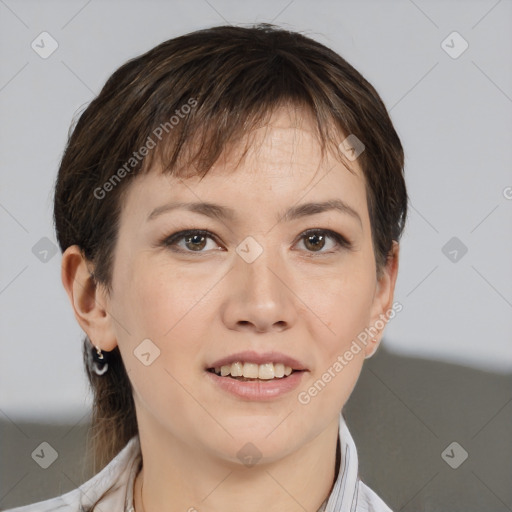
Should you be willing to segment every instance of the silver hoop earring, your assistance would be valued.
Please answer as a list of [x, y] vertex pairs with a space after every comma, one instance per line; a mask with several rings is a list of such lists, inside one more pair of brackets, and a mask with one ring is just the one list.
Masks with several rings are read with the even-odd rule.
[[104, 374], [108, 369], [108, 357], [107, 353], [103, 353], [101, 349], [95, 345], [91, 348], [90, 357], [90, 365], [92, 369], [96, 374], [100, 376]]

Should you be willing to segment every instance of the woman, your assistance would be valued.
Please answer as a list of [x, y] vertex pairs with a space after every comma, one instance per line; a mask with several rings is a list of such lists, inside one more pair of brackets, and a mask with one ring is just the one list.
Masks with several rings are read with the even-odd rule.
[[354, 68], [333, 51], [303, 35], [265, 24], [247, 28], [226, 26], [197, 31], [163, 43], [118, 69], [81, 116], [69, 139], [56, 182], [54, 216], [57, 235], [63, 253], [62, 280], [78, 322], [85, 332], [84, 359], [94, 396], [93, 433], [96, 475], [78, 489], [56, 498], [11, 510], [22, 511], [258, 511], [390, 511], [386, 504], [358, 478], [357, 452], [341, 412], [355, 385], [364, 361], [376, 351], [386, 322], [394, 313], [393, 295], [398, 268], [399, 242], [406, 218], [407, 205], [402, 146], [378, 93]]

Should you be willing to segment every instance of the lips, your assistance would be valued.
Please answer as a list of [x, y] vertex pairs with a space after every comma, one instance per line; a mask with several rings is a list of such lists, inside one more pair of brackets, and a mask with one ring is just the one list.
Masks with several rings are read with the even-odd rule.
[[291, 396], [291, 393], [299, 387], [307, 371], [293, 371], [288, 377], [268, 380], [251, 379], [251, 380], [243, 381], [233, 378], [219, 376], [214, 373], [206, 371], [206, 377], [216, 390], [220, 391], [224, 396], [230, 396], [243, 401], [258, 402], [271, 401]]
[[271, 351], [259, 353], [254, 351], [244, 351], [235, 353], [207, 364], [205, 370], [210, 370], [238, 362], [247, 363], [253, 363], [258, 365], [262, 365], [266, 363], [279, 363], [290, 367], [293, 371], [309, 370], [306, 366], [296, 359], [292, 357], [279, 352]]

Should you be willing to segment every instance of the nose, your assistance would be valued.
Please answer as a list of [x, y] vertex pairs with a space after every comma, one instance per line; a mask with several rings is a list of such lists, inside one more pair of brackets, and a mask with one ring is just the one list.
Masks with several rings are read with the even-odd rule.
[[259, 333], [268, 332], [280, 332], [291, 328], [297, 320], [298, 316], [296, 304], [297, 299], [293, 292], [293, 284], [282, 263], [269, 251], [265, 250], [255, 261], [248, 263], [243, 258], [238, 257], [231, 272], [228, 273], [226, 286], [228, 290], [222, 310], [223, 321], [229, 329], [238, 331]]

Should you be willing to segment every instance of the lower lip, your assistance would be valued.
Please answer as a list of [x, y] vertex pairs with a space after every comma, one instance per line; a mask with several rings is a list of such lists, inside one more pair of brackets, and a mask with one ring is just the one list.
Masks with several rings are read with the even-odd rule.
[[260, 401], [271, 400], [290, 392], [298, 387], [306, 371], [297, 371], [284, 378], [276, 378], [267, 380], [241, 381], [228, 377], [221, 377], [210, 371], [206, 371], [212, 382], [223, 390], [237, 397], [254, 401]]

